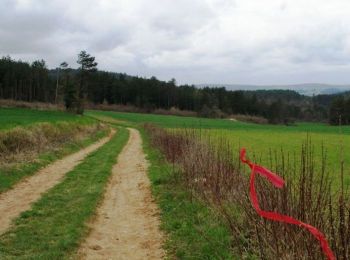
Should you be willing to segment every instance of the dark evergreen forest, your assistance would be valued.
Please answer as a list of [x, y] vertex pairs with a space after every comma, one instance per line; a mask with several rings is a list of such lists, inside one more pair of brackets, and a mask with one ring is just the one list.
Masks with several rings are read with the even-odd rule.
[[350, 105], [349, 101], [339, 101], [339, 96], [329, 95], [320, 95], [312, 97], [305, 96], [291, 90], [232, 91], [221, 87], [210, 87], [198, 88], [192, 85], [177, 85], [175, 79], [166, 82], [159, 80], [155, 77], [145, 78], [118, 73], [97, 70], [94, 58], [82, 51], [79, 55], [80, 65], [79, 69], [72, 69], [64, 62], [59, 68], [50, 70], [43, 59], [30, 63], [19, 60], [14, 60], [8, 56], [0, 59], [0, 98], [32, 102], [65, 103], [68, 109], [75, 104], [80, 104], [79, 100], [83, 98], [86, 102], [96, 104], [115, 104], [136, 107], [146, 112], [150, 112], [156, 109], [169, 109], [174, 107], [181, 110], [194, 111], [200, 116], [209, 117], [221, 117], [236, 114], [259, 116], [268, 119], [270, 123], [288, 123], [296, 121], [328, 121], [334, 124], [339, 123], [339, 118], [343, 116], [342, 123], [350, 123]]

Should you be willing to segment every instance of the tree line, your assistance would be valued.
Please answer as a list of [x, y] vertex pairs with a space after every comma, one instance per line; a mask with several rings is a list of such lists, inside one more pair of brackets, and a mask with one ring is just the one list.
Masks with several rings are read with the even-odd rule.
[[350, 123], [350, 100], [349, 93], [345, 93], [342, 95], [337, 95], [337, 97], [333, 99], [333, 100], [330, 106], [329, 119], [329, 123], [333, 125], [349, 125]]
[[83, 50], [78, 55], [77, 62], [80, 68], [72, 69], [66, 62], [62, 62], [58, 68], [49, 70], [44, 60], [38, 60], [31, 63], [15, 60], [8, 56], [0, 59], [0, 98], [26, 101], [31, 102], [37, 101], [55, 103], [64, 103], [68, 110], [78, 113], [83, 113], [85, 101], [97, 104], [107, 103], [138, 107], [143, 111], [148, 112], [158, 109], [169, 109], [173, 107], [182, 110], [195, 111], [199, 115], [205, 117], [221, 117], [233, 114], [238, 114], [260, 116], [268, 119], [270, 123], [289, 123], [295, 120], [318, 121], [328, 120], [329, 108], [332, 96], [322, 96], [308, 97], [289, 90], [232, 91], [222, 87], [210, 87], [198, 88], [193, 85], [177, 85], [175, 79], [168, 81], [159, 80], [155, 77], [146, 78], [131, 76], [126, 74], [101, 71], [97, 69], [95, 58]]

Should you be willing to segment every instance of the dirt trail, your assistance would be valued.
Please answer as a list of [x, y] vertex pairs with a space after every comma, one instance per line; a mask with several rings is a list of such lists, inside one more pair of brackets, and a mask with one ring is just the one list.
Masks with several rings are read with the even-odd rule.
[[121, 153], [118, 158], [118, 163], [113, 167], [112, 176], [107, 186], [103, 201], [97, 212], [96, 218], [91, 224], [92, 231], [82, 245], [79, 251], [79, 256], [83, 259], [157, 259], [161, 259], [165, 256], [162, 247], [162, 235], [159, 229], [158, 209], [152, 198], [150, 187], [150, 183], [146, 173], [148, 166], [142, 148], [142, 140], [138, 131], [134, 129], [129, 129], [130, 133], [130, 137], [128, 142]]
[[20, 215], [20, 213], [30, 209], [31, 208], [31, 204], [39, 199], [43, 193], [57, 184], [62, 180], [66, 173], [72, 170], [76, 166], [89, 154], [108, 142], [115, 132], [113, 129], [108, 137], [103, 138], [97, 142], [73, 154], [67, 156], [55, 162], [40, 170], [34, 175], [24, 179], [17, 184], [10, 190], [0, 194], [0, 234], [6, 231], [10, 226], [13, 219]]

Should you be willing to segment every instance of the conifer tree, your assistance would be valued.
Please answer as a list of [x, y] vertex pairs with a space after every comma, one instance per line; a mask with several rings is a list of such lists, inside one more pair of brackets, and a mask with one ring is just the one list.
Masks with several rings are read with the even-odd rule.
[[80, 65], [79, 70], [79, 83], [77, 91], [77, 100], [76, 113], [79, 114], [83, 114], [84, 110], [84, 103], [86, 96], [88, 78], [91, 73], [97, 71], [97, 62], [95, 62], [95, 57], [92, 56], [85, 51], [81, 51], [78, 55], [78, 59], [77, 63]]

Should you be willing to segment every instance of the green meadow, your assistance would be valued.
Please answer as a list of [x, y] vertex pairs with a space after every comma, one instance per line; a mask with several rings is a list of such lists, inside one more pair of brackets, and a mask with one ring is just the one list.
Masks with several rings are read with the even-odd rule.
[[29, 126], [36, 123], [43, 122], [55, 123], [64, 121], [69, 122], [78, 122], [82, 124], [87, 124], [95, 122], [95, 118], [102, 120], [110, 119], [124, 126], [135, 126], [150, 123], [169, 129], [177, 129], [190, 128], [217, 139], [223, 138], [231, 142], [232, 149], [238, 150], [243, 147], [247, 148], [248, 154], [252, 159], [269, 167], [271, 159], [271, 153], [279, 155], [282, 152], [299, 161], [300, 152], [303, 144], [309, 137], [313, 147], [316, 165], [320, 165], [322, 154], [322, 146], [327, 154], [327, 168], [331, 175], [335, 180], [340, 174], [340, 166], [341, 158], [344, 158], [345, 168], [345, 178], [346, 184], [350, 184], [350, 175], [349, 171], [350, 161], [350, 126], [330, 126], [326, 124], [316, 123], [298, 123], [294, 126], [276, 125], [262, 125], [228, 120], [226, 119], [215, 119], [161, 115], [104, 111], [87, 111], [85, 117], [58, 111], [41, 111], [28, 109], [12, 108], [0, 108], [0, 130], [6, 130], [18, 126]]
[[212, 139], [218, 139], [223, 138], [227, 140], [231, 143], [233, 149], [237, 150], [237, 157], [239, 148], [246, 147], [249, 157], [268, 167], [270, 166], [271, 154], [279, 156], [282, 152], [298, 162], [300, 159], [300, 154], [303, 143], [310, 139], [315, 161], [317, 166], [321, 166], [322, 150], [326, 153], [327, 159], [327, 169], [331, 176], [336, 182], [340, 174], [341, 158], [344, 158], [345, 174], [345, 183], [350, 185], [350, 174], [349, 170], [350, 162], [350, 126], [330, 126], [326, 124], [316, 123], [298, 123], [294, 126], [276, 125], [261, 125], [228, 120], [224, 119], [213, 119], [146, 114], [99, 111], [89, 111], [88, 116], [108, 118], [109, 117], [117, 120], [134, 124], [152, 123], [165, 128], [174, 129], [191, 128], [206, 135], [210, 135]]
[[[41, 111], [26, 109], [0, 109], [0, 130], [8, 130], [16, 126], [22, 126], [29, 130], [37, 123], [48, 122], [55, 124], [62, 121], [85, 124], [102, 121], [115, 125], [136, 127], [142, 131], [144, 150], [150, 163], [149, 176], [151, 181], [153, 194], [161, 210], [161, 228], [167, 235], [165, 247], [169, 256], [181, 259], [236, 259], [232, 247], [232, 234], [217, 212], [191, 194], [178, 179], [172, 165], [164, 161], [163, 155], [151, 145], [149, 137], [141, 126], [145, 123], [152, 123], [172, 131], [184, 132], [185, 128], [204, 136], [209, 136], [215, 144], [221, 139], [228, 140], [238, 160], [239, 148], [247, 147], [249, 158], [270, 168], [271, 164], [271, 155], [280, 157], [282, 153], [287, 154], [298, 164], [302, 145], [307, 140], [311, 140], [316, 168], [321, 165], [322, 146], [327, 152], [327, 164], [329, 172], [334, 180], [335, 189], [339, 188], [340, 163], [343, 155], [345, 160], [345, 184], [350, 185], [350, 175], [347, 170], [350, 163], [350, 127], [333, 127], [326, 124], [300, 123], [294, 126], [274, 125], [261, 125], [227, 120], [145, 114], [98, 111], [87, 111], [84, 116], [77, 116], [69, 113], [50, 111]], [[81, 241], [87, 235], [88, 229], [85, 223], [93, 216], [99, 202], [103, 196], [103, 192], [116, 158], [128, 139], [128, 131], [121, 126], [111, 141], [87, 157], [75, 169], [68, 173], [62, 182], [46, 192], [41, 199], [34, 203], [32, 209], [22, 213], [13, 223], [12, 227], [0, 237], [0, 258], [13, 259], [22, 256], [27, 259], [73, 259]], [[107, 130], [102, 130], [82, 141], [82, 145], [67, 144], [58, 152], [50, 152], [39, 155], [40, 160], [19, 171], [12, 170], [10, 175], [0, 171], [0, 180], [3, 184], [0, 188], [0, 192], [6, 190], [23, 177], [31, 175], [43, 166], [92, 142], [105, 135]], [[245, 252], [246, 259], [258, 259], [250, 252]]]
[[350, 126], [344, 126], [340, 128], [339, 126], [330, 126], [326, 124], [316, 123], [299, 123], [293, 126], [277, 125], [265, 125], [241, 122], [224, 119], [216, 119], [193, 117], [174, 116], [150, 114], [103, 111], [90, 111], [86, 111], [86, 115], [94, 117], [110, 117], [122, 121], [139, 124], [148, 123], [152, 123], [165, 128], [191, 128], [214, 129], [237, 130], [267, 130], [274, 131], [311, 133], [322, 133], [326, 134], [328, 133], [339, 134], [340, 132], [350, 135]]
[[91, 118], [79, 116], [72, 114], [64, 112], [58, 111], [50, 111], [29, 109], [17, 108], [0, 108], [0, 130], [5, 130], [10, 129], [17, 126], [27, 126], [36, 123], [46, 122], [50, 123], [63, 122], [61, 121], [69, 122], [73, 122], [71, 121], [78, 122], [84, 124], [93, 122]]

